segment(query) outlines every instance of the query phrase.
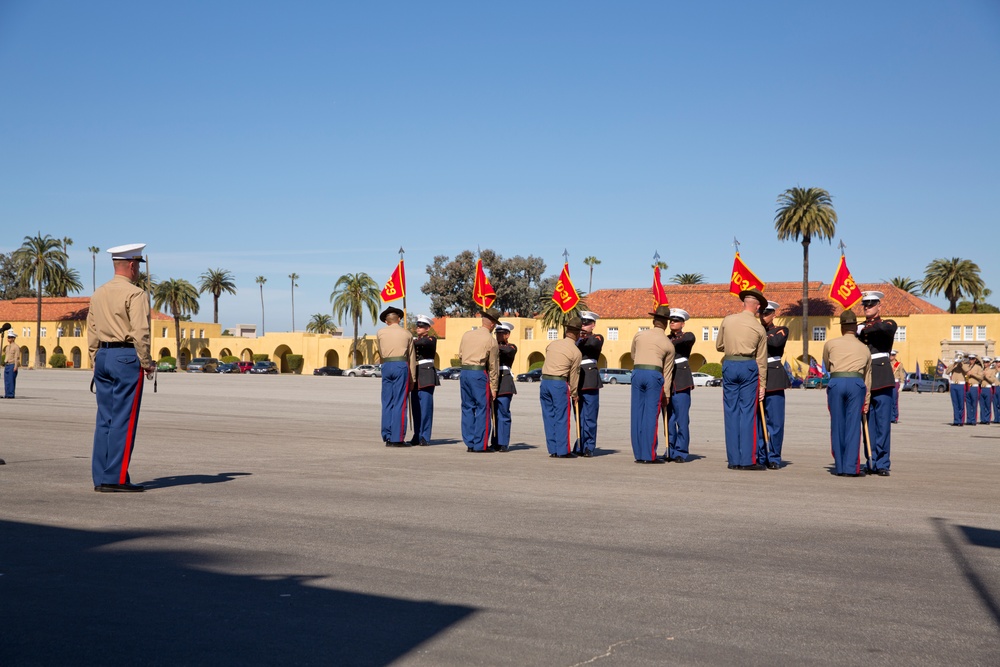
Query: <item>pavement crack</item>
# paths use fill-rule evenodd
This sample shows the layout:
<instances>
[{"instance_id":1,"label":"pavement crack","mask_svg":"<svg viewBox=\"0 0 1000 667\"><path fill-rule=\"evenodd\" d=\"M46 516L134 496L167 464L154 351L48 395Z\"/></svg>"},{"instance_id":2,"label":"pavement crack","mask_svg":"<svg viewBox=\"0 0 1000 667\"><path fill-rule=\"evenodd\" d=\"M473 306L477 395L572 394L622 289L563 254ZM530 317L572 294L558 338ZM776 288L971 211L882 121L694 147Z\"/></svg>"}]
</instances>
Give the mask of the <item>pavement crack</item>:
<instances>
[{"instance_id":1,"label":"pavement crack","mask_svg":"<svg viewBox=\"0 0 1000 667\"><path fill-rule=\"evenodd\" d=\"M643 639L663 637L668 641L674 640L675 636L664 636L668 633L655 633L651 634L646 634L637 636L616 642L612 644L602 653L582 662L575 663L568 667L579 667L583 665L591 664L601 659L609 657L614 653L616 649L624 645ZM710 625L704 625L699 627L686 630L682 630L679 634L697 632L705 629L711 627Z\"/></svg>"}]
</instances>

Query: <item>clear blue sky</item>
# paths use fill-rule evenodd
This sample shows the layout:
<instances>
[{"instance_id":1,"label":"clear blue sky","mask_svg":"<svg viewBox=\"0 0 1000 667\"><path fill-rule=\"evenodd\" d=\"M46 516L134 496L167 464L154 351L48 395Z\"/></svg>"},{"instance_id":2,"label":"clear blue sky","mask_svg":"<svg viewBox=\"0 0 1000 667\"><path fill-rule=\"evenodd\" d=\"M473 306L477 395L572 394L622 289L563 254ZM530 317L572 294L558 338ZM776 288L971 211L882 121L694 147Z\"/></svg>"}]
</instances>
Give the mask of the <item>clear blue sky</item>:
<instances>
[{"instance_id":1,"label":"clear blue sky","mask_svg":"<svg viewBox=\"0 0 1000 667\"><path fill-rule=\"evenodd\" d=\"M834 244L813 243L810 278L830 282L843 238L849 266L860 283L906 275L919 279L932 258L958 256L978 262L988 287L1000 292L1000 228L995 200L1000 182L1000 4L994 0L865 2L292 2L174 2L2 0L0 18L0 251L9 252L35 232L74 239L69 258L91 292L91 245L99 246L98 284L112 275L105 249L121 243L147 242L155 277L196 280L209 267L233 271L240 293L220 300L221 324L260 323L260 292L253 278L263 274L267 331L291 329L290 272L301 275L295 295L296 329L303 329L311 313L330 312L329 293L340 274L366 271L380 284L390 276L401 244L406 250L409 310L426 311L429 301L419 290L433 256L483 247L507 256L536 254L557 273L566 247L575 283L586 290L585 256L598 256L593 288L648 286L654 249L670 266L666 274L701 272L712 282L728 282L735 235L747 263L766 281L801 280L801 245L777 241L772 227L777 195L791 186L822 187L831 193L841 221ZM211 297L205 296L198 320L211 320Z\"/></svg>"}]
</instances>

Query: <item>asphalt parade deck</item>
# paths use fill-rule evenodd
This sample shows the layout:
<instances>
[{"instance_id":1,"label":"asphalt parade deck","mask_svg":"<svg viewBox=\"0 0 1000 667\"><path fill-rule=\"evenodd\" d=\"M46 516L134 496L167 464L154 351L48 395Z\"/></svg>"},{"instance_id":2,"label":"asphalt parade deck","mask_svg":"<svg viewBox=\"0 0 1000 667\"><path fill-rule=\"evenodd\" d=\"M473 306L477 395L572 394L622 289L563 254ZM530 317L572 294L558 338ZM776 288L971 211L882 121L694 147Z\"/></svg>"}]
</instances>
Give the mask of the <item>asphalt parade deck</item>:
<instances>
[{"instance_id":1,"label":"asphalt parade deck","mask_svg":"<svg viewBox=\"0 0 1000 667\"><path fill-rule=\"evenodd\" d=\"M446 381L437 389L432 447L388 449L379 441L379 380L299 376L160 375L158 394L146 385L131 480L149 487L143 494L97 494L91 486L90 456L95 410L87 372L22 371L16 401L1 401L0 498L0 665L155 665L996 665L1000 644L1000 426L952 428L948 395L903 394L901 423L893 427L892 477L832 477L825 391L790 390L783 471L727 471L722 431L721 389L699 387L693 396L691 463L635 466L628 441L629 388L616 385L603 390L596 458L554 461L546 456L536 385L520 384L513 405L512 452L469 455L460 441L458 381Z\"/></svg>"}]
</instances>

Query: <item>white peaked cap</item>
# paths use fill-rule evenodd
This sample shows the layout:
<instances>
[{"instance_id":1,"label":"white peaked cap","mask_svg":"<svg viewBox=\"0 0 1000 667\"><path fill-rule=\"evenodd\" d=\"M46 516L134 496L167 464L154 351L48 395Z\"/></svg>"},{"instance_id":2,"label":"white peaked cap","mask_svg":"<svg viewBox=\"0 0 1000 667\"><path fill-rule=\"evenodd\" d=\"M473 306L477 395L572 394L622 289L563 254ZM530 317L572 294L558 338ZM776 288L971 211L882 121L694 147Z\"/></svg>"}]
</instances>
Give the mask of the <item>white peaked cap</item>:
<instances>
[{"instance_id":1,"label":"white peaked cap","mask_svg":"<svg viewBox=\"0 0 1000 667\"><path fill-rule=\"evenodd\" d=\"M130 260L137 259L144 262L142 253L147 244L136 243L123 245L108 249L107 252L111 254L113 260Z\"/></svg>"}]
</instances>

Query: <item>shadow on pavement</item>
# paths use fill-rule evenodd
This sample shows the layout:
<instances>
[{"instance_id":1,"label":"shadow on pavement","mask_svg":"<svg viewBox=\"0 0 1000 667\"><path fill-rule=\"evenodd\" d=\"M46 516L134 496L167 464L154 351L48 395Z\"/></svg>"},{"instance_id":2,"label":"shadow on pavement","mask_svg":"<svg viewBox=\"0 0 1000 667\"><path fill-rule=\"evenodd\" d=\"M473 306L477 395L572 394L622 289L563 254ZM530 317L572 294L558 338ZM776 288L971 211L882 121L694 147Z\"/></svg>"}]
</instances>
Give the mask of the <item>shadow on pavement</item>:
<instances>
[{"instance_id":1,"label":"shadow on pavement","mask_svg":"<svg viewBox=\"0 0 1000 667\"><path fill-rule=\"evenodd\" d=\"M279 575L259 577L205 572L204 567L219 565L217 557L208 552L131 549L121 543L159 534L152 532L96 532L0 521L0 627L3 633L0 661L5 667L20 665L91 665L124 662L130 664L169 665L293 664L298 665L387 665L473 613L475 608L387 597L309 586L309 581L318 577Z\"/></svg>"},{"instance_id":2,"label":"shadow on pavement","mask_svg":"<svg viewBox=\"0 0 1000 667\"><path fill-rule=\"evenodd\" d=\"M201 474L177 476L161 477L151 480L138 483L146 487L147 490L177 486L199 484L209 484L232 481L238 477L251 475L253 473L239 472L229 472L212 475L205 475Z\"/></svg>"},{"instance_id":3,"label":"shadow on pavement","mask_svg":"<svg viewBox=\"0 0 1000 667\"><path fill-rule=\"evenodd\" d=\"M948 525L944 519L938 518L930 518L932 524L937 531L940 540L948 550L952 558L967 581L991 615L995 624L1000 628L1000 603L980 576L971 562L965 555L958 541L954 539L948 529ZM1000 531L964 526L957 526L969 543L975 546L982 546L994 548L1000 548Z\"/></svg>"}]
</instances>

